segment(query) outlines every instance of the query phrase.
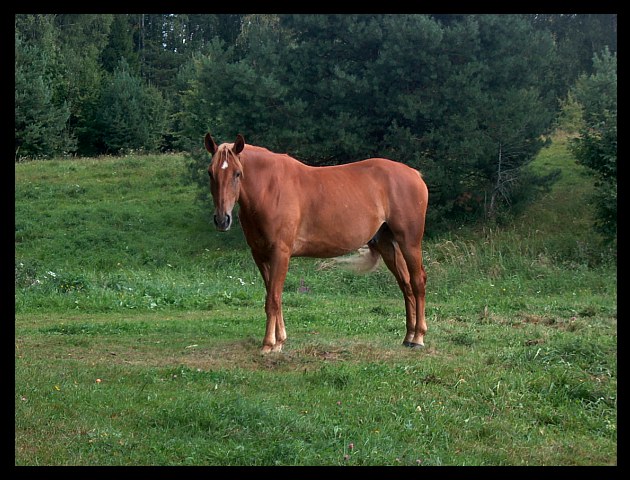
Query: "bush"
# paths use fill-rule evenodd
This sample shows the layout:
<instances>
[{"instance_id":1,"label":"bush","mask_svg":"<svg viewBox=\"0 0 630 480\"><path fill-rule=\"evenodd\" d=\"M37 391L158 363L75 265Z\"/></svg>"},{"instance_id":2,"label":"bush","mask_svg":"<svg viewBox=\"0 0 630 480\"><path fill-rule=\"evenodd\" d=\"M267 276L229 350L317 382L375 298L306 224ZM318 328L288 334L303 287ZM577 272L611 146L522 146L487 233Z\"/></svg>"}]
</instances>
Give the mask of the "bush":
<instances>
[{"instance_id":1,"label":"bush","mask_svg":"<svg viewBox=\"0 0 630 480\"><path fill-rule=\"evenodd\" d=\"M119 67L112 76L110 81L105 83L101 95L99 113L100 134L102 142L108 151L118 153L133 150L143 150L154 151L159 148L167 123L167 105L158 89L150 85L143 84L143 80L130 74L126 61L122 60Z\"/></svg>"}]
</instances>

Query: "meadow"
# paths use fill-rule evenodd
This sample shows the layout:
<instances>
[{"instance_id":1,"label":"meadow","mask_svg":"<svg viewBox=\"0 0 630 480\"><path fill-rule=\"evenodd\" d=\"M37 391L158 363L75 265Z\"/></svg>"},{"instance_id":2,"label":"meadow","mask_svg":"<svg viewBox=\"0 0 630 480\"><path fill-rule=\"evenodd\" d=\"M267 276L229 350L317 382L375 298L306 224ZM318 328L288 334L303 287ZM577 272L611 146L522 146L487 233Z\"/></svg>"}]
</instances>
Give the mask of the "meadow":
<instances>
[{"instance_id":1,"label":"meadow","mask_svg":"<svg viewBox=\"0 0 630 480\"><path fill-rule=\"evenodd\" d=\"M213 230L210 201L199 202L197 188L186 180L186 159L181 155L138 155L22 162L15 165L15 466L65 465L242 466L308 465L469 466L617 465L617 271L615 255L600 245L591 230L590 180L566 151L566 139L559 137L535 159L532 169L562 168L561 180L508 226L498 227L454 227L449 235L427 237L423 246L428 277L426 349L410 351L401 345L405 329L404 304L393 276L384 267L363 276L307 258L293 259L283 293L288 340L281 354L259 355L264 329L264 287L237 223L227 234Z\"/></svg>"}]
</instances>

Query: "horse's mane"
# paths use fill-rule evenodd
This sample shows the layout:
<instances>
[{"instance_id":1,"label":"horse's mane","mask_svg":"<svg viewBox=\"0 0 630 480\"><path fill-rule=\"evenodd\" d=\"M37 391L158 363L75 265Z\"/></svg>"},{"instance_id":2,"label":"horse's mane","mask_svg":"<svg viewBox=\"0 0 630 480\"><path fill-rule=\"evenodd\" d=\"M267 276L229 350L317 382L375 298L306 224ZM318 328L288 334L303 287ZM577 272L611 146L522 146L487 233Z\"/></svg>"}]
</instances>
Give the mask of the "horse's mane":
<instances>
[{"instance_id":1,"label":"horse's mane","mask_svg":"<svg viewBox=\"0 0 630 480\"><path fill-rule=\"evenodd\" d=\"M246 144L243 152L245 155L249 155L261 158L272 158L276 159L281 158L295 162L303 164L303 162L288 154L284 153L280 153L274 152L266 148L250 144Z\"/></svg>"}]
</instances>

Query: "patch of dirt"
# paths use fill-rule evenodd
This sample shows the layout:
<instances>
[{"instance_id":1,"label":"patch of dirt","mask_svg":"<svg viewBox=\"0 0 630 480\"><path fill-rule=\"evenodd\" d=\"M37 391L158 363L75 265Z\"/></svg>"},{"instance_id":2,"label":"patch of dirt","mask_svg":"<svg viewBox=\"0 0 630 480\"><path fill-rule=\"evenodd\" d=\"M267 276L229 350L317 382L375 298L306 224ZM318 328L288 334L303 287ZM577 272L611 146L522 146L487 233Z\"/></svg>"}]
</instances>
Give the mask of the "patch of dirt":
<instances>
[{"instance_id":1,"label":"patch of dirt","mask_svg":"<svg viewBox=\"0 0 630 480\"><path fill-rule=\"evenodd\" d=\"M543 325L568 331L573 331L583 326L576 316L571 317L566 319L547 316L543 316L525 313L521 313L519 316L521 320L520 322L515 322L511 325L517 328L525 324Z\"/></svg>"},{"instance_id":2,"label":"patch of dirt","mask_svg":"<svg viewBox=\"0 0 630 480\"><path fill-rule=\"evenodd\" d=\"M259 352L261 347L259 339L247 338L242 340L217 342L209 346L194 344L183 347L169 345L160 340L147 340L135 345L122 345L110 338L102 338L97 341L73 342L66 336L40 337L35 341L28 337L16 339L16 357L36 359L71 360L85 362L90 365L98 364L161 367L184 365L190 368L205 370L232 369L302 371L321 368L322 364L334 362L393 361L407 359L412 356L436 355L436 349L411 350L395 343L389 346L345 339L336 344L310 343L287 343L282 352L274 352L264 355Z\"/></svg>"}]
</instances>

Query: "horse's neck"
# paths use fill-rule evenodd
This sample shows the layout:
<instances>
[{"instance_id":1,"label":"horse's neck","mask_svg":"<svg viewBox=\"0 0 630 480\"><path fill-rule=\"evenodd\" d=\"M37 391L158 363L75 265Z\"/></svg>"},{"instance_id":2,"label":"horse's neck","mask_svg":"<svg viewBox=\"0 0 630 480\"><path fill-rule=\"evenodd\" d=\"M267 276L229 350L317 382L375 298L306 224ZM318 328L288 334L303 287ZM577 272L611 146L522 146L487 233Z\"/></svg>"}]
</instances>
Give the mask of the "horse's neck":
<instances>
[{"instance_id":1,"label":"horse's neck","mask_svg":"<svg viewBox=\"0 0 630 480\"><path fill-rule=\"evenodd\" d=\"M297 161L285 155L276 154L261 148L252 148L247 150L241 155L241 159L243 166L243 177L239 201L240 208L252 211L261 206L263 198L274 193L274 189L280 188L282 180L287 170L293 168L293 163L300 164Z\"/></svg>"}]
</instances>

